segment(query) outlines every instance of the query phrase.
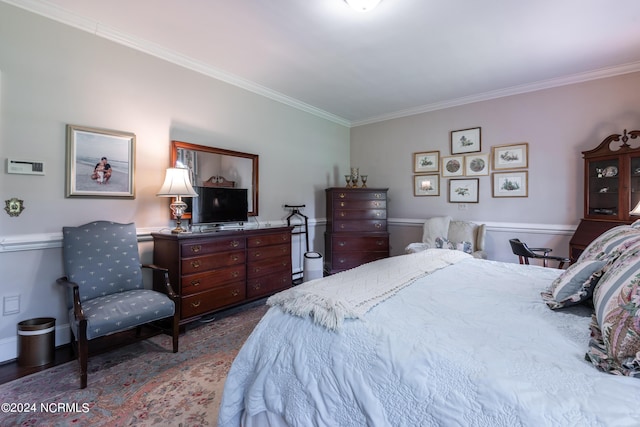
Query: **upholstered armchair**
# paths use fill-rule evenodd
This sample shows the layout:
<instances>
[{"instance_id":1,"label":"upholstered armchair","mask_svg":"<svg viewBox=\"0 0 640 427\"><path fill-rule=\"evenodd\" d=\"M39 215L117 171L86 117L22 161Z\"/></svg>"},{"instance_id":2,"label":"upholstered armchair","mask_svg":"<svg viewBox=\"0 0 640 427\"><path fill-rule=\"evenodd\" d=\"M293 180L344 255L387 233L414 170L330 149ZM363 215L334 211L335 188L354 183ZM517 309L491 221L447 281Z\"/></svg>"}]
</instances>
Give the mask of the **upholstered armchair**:
<instances>
[{"instance_id":1,"label":"upholstered armchair","mask_svg":"<svg viewBox=\"0 0 640 427\"><path fill-rule=\"evenodd\" d=\"M435 217L426 220L423 226L423 233L422 242L412 243L405 248L405 253L414 253L432 248L442 248L462 250L469 253L476 258L486 259L487 257L485 250L485 240L486 228L484 224L476 224L471 222L454 220L448 216L443 217Z\"/></svg>"},{"instance_id":2,"label":"upholstered armchair","mask_svg":"<svg viewBox=\"0 0 640 427\"><path fill-rule=\"evenodd\" d=\"M140 265L138 245L135 224L121 224L104 221L97 221L77 227L63 227L63 262L66 276L59 278L56 282L67 287L67 302L70 326L73 336L73 342L80 364L81 389L87 387L88 342L94 339L136 327L139 334L141 325L167 318L173 341L173 353L178 352L179 318L179 310L178 297L173 291L169 283L167 270L151 265ZM145 289L143 284L141 267L154 269L165 277L164 289L155 290Z\"/></svg>"}]
</instances>

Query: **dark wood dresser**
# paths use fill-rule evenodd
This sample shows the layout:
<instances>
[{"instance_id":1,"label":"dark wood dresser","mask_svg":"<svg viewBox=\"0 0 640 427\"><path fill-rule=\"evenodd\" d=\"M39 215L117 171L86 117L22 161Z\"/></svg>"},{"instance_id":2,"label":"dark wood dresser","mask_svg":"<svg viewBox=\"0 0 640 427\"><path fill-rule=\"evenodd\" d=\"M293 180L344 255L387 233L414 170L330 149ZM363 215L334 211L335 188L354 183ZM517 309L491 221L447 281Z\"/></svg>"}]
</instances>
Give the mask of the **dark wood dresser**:
<instances>
[{"instance_id":1,"label":"dark wood dresser","mask_svg":"<svg viewBox=\"0 0 640 427\"><path fill-rule=\"evenodd\" d=\"M332 274L355 267L362 264L384 258L389 257L389 234L387 230L387 189L363 188L327 188L326 193L326 211L327 223L325 235L325 273Z\"/></svg>"},{"instance_id":2,"label":"dark wood dresser","mask_svg":"<svg viewBox=\"0 0 640 427\"><path fill-rule=\"evenodd\" d=\"M180 297L180 317L182 324L219 310L261 298L292 286L291 239L291 227L275 227L269 228L214 232L173 234L167 233L152 233L154 241L154 264L168 269L170 281L174 290ZM154 277L154 288L163 284L161 277Z\"/></svg>"}]
</instances>

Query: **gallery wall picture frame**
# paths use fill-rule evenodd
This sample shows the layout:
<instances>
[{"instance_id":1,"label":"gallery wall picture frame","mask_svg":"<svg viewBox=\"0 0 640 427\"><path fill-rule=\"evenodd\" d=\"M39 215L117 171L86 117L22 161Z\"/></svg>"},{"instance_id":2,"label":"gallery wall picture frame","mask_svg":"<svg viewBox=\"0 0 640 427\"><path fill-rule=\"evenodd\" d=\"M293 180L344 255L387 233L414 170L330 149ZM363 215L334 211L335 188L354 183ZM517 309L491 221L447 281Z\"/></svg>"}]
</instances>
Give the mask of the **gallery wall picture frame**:
<instances>
[{"instance_id":1,"label":"gallery wall picture frame","mask_svg":"<svg viewBox=\"0 0 640 427\"><path fill-rule=\"evenodd\" d=\"M465 176L482 176L489 175L489 154L473 154L471 155L466 155L464 159L465 169Z\"/></svg>"},{"instance_id":2,"label":"gallery wall picture frame","mask_svg":"<svg viewBox=\"0 0 640 427\"><path fill-rule=\"evenodd\" d=\"M528 167L528 143L523 143L499 145L492 147L492 168L495 170L520 169Z\"/></svg>"},{"instance_id":3,"label":"gallery wall picture frame","mask_svg":"<svg viewBox=\"0 0 640 427\"><path fill-rule=\"evenodd\" d=\"M479 178L466 178L464 179L449 179L449 203L479 203Z\"/></svg>"},{"instance_id":4,"label":"gallery wall picture frame","mask_svg":"<svg viewBox=\"0 0 640 427\"><path fill-rule=\"evenodd\" d=\"M492 179L493 183L492 196L495 198L518 197L528 197L528 171L516 171L500 172L496 172L492 173Z\"/></svg>"},{"instance_id":5,"label":"gallery wall picture frame","mask_svg":"<svg viewBox=\"0 0 640 427\"><path fill-rule=\"evenodd\" d=\"M450 132L450 146L452 155L476 152L481 152L481 128L479 127L459 130Z\"/></svg>"},{"instance_id":6,"label":"gallery wall picture frame","mask_svg":"<svg viewBox=\"0 0 640 427\"><path fill-rule=\"evenodd\" d=\"M442 177L447 177L464 176L464 156L443 156L442 159Z\"/></svg>"},{"instance_id":7,"label":"gallery wall picture frame","mask_svg":"<svg viewBox=\"0 0 640 427\"><path fill-rule=\"evenodd\" d=\"M440 151L430 151L428 152L417 152L413 154L413 173L422 173L439 172L440 156Z\"/></svg>"},{"instance_id":8,"label":"gallery wall picture frame","mask_svg":"<svg viewBox=\"0 0 640 427\"><path fill-rule=\"evenodd\" d=\"M120 198L135 199L135 153L136 137L134 133L73 125L67 125L66 158L66 197L109 198Z\"/></svg>"},{"instance_id":9,"label":"gallery wall picture frame","mask_svg":"<svg viewBox=\"0 0 640 427\"><path fill-rule=\"evenodd\" d=\"M414 175L413 180L414 196L440 196L440 176L437 174L429 174L427 175Z\"/></svg>"}]
</instances>

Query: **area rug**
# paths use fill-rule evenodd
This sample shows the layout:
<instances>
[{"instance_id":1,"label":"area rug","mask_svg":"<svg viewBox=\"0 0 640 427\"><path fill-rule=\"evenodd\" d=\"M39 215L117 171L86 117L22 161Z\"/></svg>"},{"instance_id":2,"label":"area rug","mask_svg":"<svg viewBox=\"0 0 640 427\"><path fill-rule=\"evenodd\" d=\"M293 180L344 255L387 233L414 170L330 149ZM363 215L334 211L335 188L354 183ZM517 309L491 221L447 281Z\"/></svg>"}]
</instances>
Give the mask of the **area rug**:
<instances>
[{"instance_id":1,"label":"area rug","mask_svg":"<svg viewBox=\"0 0 640 427\"><path fill-rule=\"evenodd\" d=\"M0 386L0 426L216 426L219 406L226 375L238 351L267 309L266 305L260 305L191 329L180 336L180 351L176 354L171 352L171 336L161 335L89 358L88 388L79 390L78 362L74 361L45 370Z\"/></svg>"}]
</instances>

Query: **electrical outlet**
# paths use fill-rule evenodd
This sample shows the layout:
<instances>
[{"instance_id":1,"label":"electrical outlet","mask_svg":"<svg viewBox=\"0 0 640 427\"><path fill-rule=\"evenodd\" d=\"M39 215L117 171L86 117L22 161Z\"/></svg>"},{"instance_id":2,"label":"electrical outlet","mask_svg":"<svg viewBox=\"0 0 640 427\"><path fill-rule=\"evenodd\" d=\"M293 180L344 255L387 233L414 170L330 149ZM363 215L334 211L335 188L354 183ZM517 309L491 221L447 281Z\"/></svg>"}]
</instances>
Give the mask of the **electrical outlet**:
<instances>
[{"instance_id":1,"label":"electrical outlet","mask_svg":"<svg viewBox=\"0 0 640 427\"><path fill-rule=\"evenodd\" d=\"M465 203L459 203L458 205L458 209L461 210L466 210L468 209L468 205Z\"/></svg>"},{"instance_id":2,"label":"electrical outlet","mask_svg":"<svg viewBox=\"0 0 640 427\"><path fill-rule=\"evenodd\" d=\"M3 316L18 314L20 311L20 295L15 295L13 296L5 296L3 299Z\"/></svg>"}]
</instances>

